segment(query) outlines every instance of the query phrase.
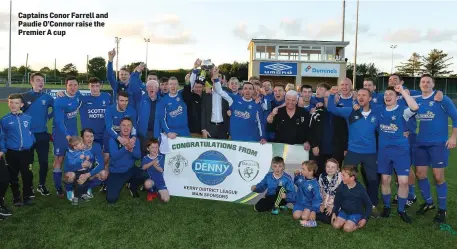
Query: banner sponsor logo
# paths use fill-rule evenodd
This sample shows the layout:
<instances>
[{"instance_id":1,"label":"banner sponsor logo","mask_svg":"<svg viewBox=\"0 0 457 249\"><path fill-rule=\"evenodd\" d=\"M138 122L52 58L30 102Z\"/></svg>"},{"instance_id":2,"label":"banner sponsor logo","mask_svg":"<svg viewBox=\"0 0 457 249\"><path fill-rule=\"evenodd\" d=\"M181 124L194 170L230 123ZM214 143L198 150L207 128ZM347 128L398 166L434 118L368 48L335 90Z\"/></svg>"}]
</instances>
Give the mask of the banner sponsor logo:
<instances>
[{"instance_id":1,"label":"banner sponsor logo","mask_svg":"<svg viewBox=\"0 0 457 249\"><path fill-rule=\"evenodd\" d=\"M340 64L320 63L302 63L302 76L317 77L339 77L340 69Z\"/></svg>"},{"instance_id":2,"label":"banner sponsor logo","mask_svg":"<svg viewBox=\"0 0 457 249\"><path fill-rule=\"evenodd\" d=\"M244 160L240 162L238 166L238 172L240 176L244 181L249 182L256 178L260 170L260 166L259 166L258 162L250 160Z\"/></svg>"},{"instance_id":3,"label":"banner sponsor logo","mask_svg":"<svg viewBox=\"0 0 457 249\"><path fill-rule=\"evenodd\" d=\"M196 175L199 180L203 183L207 185L217 185L224 181L232 172L233 168L232 165L223 154L217 151L211 150L203 153L194 161L192 165L192 169Z\"/></svg>"},{"instance_id":4,"label":"banner sponsor logo","mask_svg":"<svg viewBox=\"0 0 457 249\"><path fill-rule=\"evenodd\" d=\"M283 62L285 63L271 62L260 62L260 69L259 74L262 75L267 75L288 76L295 76L297 75L298 67L297 63L289 63Z\"/></svg>"}]
</instances>

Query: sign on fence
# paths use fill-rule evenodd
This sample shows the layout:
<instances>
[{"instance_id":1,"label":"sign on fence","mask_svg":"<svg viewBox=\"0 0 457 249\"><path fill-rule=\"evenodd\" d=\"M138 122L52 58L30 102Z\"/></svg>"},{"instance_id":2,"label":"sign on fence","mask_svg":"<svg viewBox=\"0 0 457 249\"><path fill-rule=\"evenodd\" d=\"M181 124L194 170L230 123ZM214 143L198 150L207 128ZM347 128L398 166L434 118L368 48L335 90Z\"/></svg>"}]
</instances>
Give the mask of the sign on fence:
<instances>
[{"instance_id":1,"label":"sign on fence","mask_svg":"<svg viewBox=\"0 0 457 249\"><path fill-rule=\"evenodd\" d=\"M59 92L64 91L64 89L51 89L46 92L50 95L52 96L50 97L56 98L56 94ZM79 90L80 92L83 96L88 95L90 95L90 90Z\"/></svg>"},{"instance_id":2,"label":"sign on fence","mask_svg":"<svg viewBox=\"0 0 457 249\"><path fill-rule=\"evenodd\" d=\"M283 149L290 147L296 148L300 147L303 156L292 156L292 163L301 163L302 161L293 161L297 158L307 160L308 156L307 152L303 150L303 146L285 146L281 144L266 144L262 145L258 143L242 142L226 140L219 140L188 138L178 138L168 140L170 149L170 153L166 154L165 162L164 177L169 193L174 196L178 196L205 199L252 204L263 195L251 192L251 186L260 182L270 169L270 165L273 154L283 156L289 153Z\"/></svg>"}]
</instances>

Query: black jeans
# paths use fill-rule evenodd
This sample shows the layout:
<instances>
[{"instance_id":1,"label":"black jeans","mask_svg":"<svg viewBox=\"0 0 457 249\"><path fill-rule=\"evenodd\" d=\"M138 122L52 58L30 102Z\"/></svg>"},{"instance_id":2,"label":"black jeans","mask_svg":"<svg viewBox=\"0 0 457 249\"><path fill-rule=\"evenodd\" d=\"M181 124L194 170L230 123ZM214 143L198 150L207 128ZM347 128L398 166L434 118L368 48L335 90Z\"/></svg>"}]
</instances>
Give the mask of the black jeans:
<instances>
[{"instance_id":1,"label":"black jeans","mask_svg":"<svg viewBox=\"0 0 457 249\"><path fill-rule=\"evenodd\" d=\"M357 167L361 163L362 167L361 173L366 185L367 193L373 205L376 206L378 205L379 182L380 178L378 172L377 158L377 154L364 154L356 153L348 150L344 163L346 165L353 165Z\"/></svg>"},{"instance_id":2,"label":"black jeans","mask_svg":"<svg viewBox=\"0 0 457 249\"><path fill-rule=\"evenodd\" d=\"M45 185L48 171L48 165L49 159L48 155L50 146L50 135L46 132L42 132L44 133L34 133L34 134L36 141L33 147L32 146L31 164L33 164L34 160L35 153L34 152L36 151L38 158L40 168L39 171L39 185Z\"/></svg>"},{"instance_id":3,"label":"black jeans","mask_svg":"<svg viewBox=\"0 0 457 249\"><path fill-rule=\"evenodd\" d=\"M134 166L126 172L122 173L110 173L105 183L107 188L106 199L108 203L115 203L118 199L121 191L123 187L126 183L130 183L130 188L136 190L139 184L143 183L145 179L145 175L143 174L143 170L138 167Z\"/></svg>"},{"instance_id":4,"label":"black jeans","mask_svg":"<svg viewBox=\"0 0 457 249\"><path fill-rule=\"evenodd\" d=\"M21 193L19 189L19 173L21 174L23 186L23 194L24 198L29 197L33 195L32 189L33 185L33 173L31 170L31 160L32 150L26 150L20 151L8 150L6 154L6 161L9 174L10 178L10 184L14 199L18 199L21 197Z\"/></svg>"},{"instance_id":5,"label":"black jeans","mask_svg":"<svg viewBox=\"0 0 457 249\"><path fill-rule=\"evenodd\" d=\"M7 168L6 165L4 156L0 157L0 205L3 205L4 199L9 183L9 173Z\"/></svg>"},{"instance_id":6,"label":"black jeans","mask_svg":"<svg viewBox=\"0 0 457 249\"><path fill-rule=\"evenodd\" d=\"M269 211L280 206L284 206L287 204L285 200L280 198L280 194L282 193L286 193L285 189L282 187L278 187L275 195L267 195L263 198L258 201L255 205L255 210L259 212L264 212Z\"/></svg>"}]
</instances>

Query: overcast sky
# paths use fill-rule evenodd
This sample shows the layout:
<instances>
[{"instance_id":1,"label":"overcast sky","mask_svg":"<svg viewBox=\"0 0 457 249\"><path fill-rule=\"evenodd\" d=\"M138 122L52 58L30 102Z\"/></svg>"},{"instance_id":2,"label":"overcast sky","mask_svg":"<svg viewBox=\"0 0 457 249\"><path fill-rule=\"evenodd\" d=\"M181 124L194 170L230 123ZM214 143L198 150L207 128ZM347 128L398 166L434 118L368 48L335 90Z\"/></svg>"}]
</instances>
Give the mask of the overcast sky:
<instances>
[{"instance_id":1,"label":"overcast sky","mask_svg":"<svg viewBox=\"0 0 457 249\"><path fill-rule=\"evenodd\" d=\"M244 0L227 1L213 0L209 1L177 0L158 1L142 0L129 1L121 0L13 0L12 65L17 66L25 64L26 56L29 52L29 63L34 70L46 66L53 68L56 57L58 70L68 63L74 63L80 71L85 71L86 56L92 57L99 56L107 57L107 52L115 46L115 36L121 36L119 64L123 65L133 61L145 61L146 53L145 37L150 37L148 62L149 68L162 69L190 68L197 57L210 58L217 64L236 61L247 61L249 54L247 48L250 39L257 38L316 40L341 40L342 1L265 1ZM395 65L408 59L414 51L424 55L434 48L442 49L454 57L452 69L457 73L457 18L455 12L457 8L457 1L367 1L360 1L358 52L358 62L374 62L382 71L390 72L392 51L389 46L395 43L394 58ZM61 13L82 12L109 13L109 19L101 20L106 22L106 28L65 28L67 35L63 37L53 36L18 36L17 31L18 12L27 13ZM0 8L0 68L8 67L8 53L9 1L1 0ZM350 42L346 52L346 57L353 62L355 41L356 1L346 1L346 29L345 40Z\"/></svg>"}]
</instances>

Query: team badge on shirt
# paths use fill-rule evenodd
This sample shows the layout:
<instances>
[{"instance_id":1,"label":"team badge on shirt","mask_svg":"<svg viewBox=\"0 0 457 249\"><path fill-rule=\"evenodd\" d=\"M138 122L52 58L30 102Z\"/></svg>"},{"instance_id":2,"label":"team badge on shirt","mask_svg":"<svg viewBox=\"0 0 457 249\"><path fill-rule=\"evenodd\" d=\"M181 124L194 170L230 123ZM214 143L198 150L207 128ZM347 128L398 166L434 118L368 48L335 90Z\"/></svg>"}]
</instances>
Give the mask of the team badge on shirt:
<instances>
[{"instance_id":1,"label":"team badge on shirt","mask_svg":"<svg viewBox=\"0 0 457 249\"><path fill-rule=\"evenodd\" d=\"M314 188L313 187L310 183L307 188L309 192L310 191Z\"/></svg>"},{"instance_id":2,"label":"team badge on shirt","mask_svg":"<svg viewBox=\"0 0 457 249\"><path fill-rule=\"evenodd\" d=\"M431 102L430 100L429 105L431 108L434 104L434 102L432 101Z\"/></svg>"},{"instance_id":3,"label":"team badge on shirt","mask_svg":"<svg viewBox=\"0 0 457 249\"><path fill-rule=\"evenodd\" d=\"M28 121L23 121L23 124L25 128L27 128L29 123Z\"/></svg>"},{"instance_id":4,"label":"team badge on shirt","mask_svg":"<svg viewBox=\"0 0 457 249\"><path fill-rule=\"evenodd\" d=\"M102 105L105 106L106 104L106 102L104 101L102 101Z\"/></svg>"},{"instance_id":5,"label":"team badge on shirt","mask_svg":"<svg viewBox=\"0 0 457 249\"><path fill-rule=\"evenodd\" d=\"M179 96L178 98L177 96L176 101L178 101L179 103L180 99Z\"/></svg>"},{"instance_id":6,"label":"team badge on shirt","mask_svg":"<svg viewBox=\"0 0 457 249\"><path fill-rule=\"evenodd\" d=\"M41 103L42 101L42 105L46 105L46 100L42 100Z\"/></svg>"},{"instance_id":7,"label":"team badge on shirt","mask_svg":"<svg viewBox=\"0 0 457 249\"><path fill-rule=\"evenodd\" d=\"M372 123L375 122L376 118L374 117L372 117L371 120Z\"/></svg>"},{"instance_id":8,"label":"team badge on shirt","mask_svg":"<svg viewBox=\"0 0 457 249\"><path fill-rule=\"evenodd\" d=\"M250 105L249 104L248 109L252 109L252 105Z\"/></svg>"},{"instance_id":9,"label":"team badge on shirt","mask_svg":"<svg viewBox=\"0 0 457 249\"><path fill-rule=\"evenodd\" d=\"M282 180L279 180L278 182L278 186L283 186Z\"/></svg>"},{"instance_id":10,"label":"team badge on shirt","mask_svg":"<svg viewBox=\"0 0 457 249\"><path fill-rule=\"evenodd\" d=\"M394 114L391 119L394 120L396 120L396 116Z\"/></svg>"},{"instance_id":11,"label":"team badge on shirt","mask_svg":"<svg viewBox=\"0 0 457 249\"><path fill-rule=\"evenodd\" d=\"M378 101L377 98L374 98L373 101L375 103L379 102Z\"/></svg>"}]
</instances>

